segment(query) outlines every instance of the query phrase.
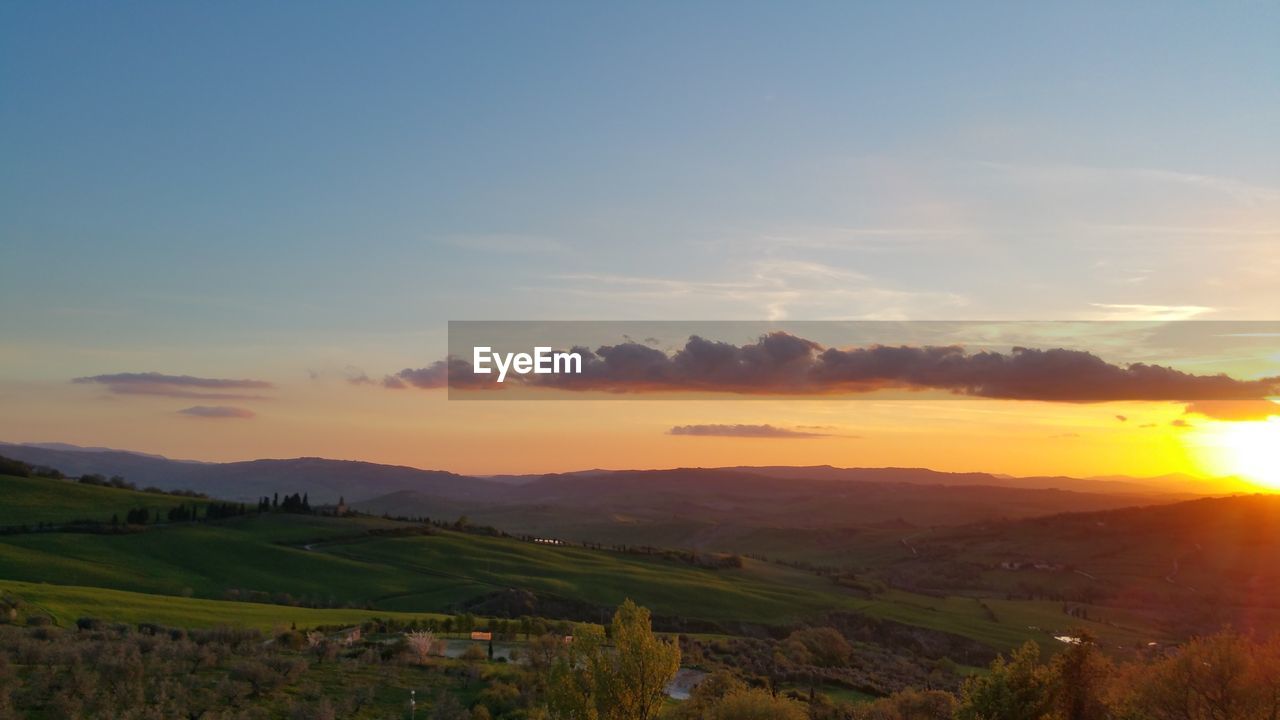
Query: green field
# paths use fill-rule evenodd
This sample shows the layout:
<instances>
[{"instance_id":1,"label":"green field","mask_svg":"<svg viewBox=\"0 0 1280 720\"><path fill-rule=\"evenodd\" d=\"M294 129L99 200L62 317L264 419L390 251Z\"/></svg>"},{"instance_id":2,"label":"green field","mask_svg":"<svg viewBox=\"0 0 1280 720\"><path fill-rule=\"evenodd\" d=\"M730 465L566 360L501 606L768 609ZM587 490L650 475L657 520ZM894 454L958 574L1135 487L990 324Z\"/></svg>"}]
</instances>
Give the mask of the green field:
<instances>
[{"instance_id":1,"label":"green field","mask_svg":"<svg viewBox=\"0 0 1280 720\"><path fill-rule=\"evenodd\" d=\"M742 570L711 570L666 560L444 531L429 536L385 537L363 534L373 530L410 526L377 519L339 519L305 516L273 515L150 529L141 533L97 535L70 533L41 533L0 537L0 577L70 585L104 587L148 593L222 599L232 590L283 593L313 604L370 606L381 609L411 611L437 610L510 587L610 608L629 596L643 602L657 613L700 619L783 624L829 609L853 608L857 600L815 575L750 561Z\"/></svg>"},{"instance_id":2,"label":"green field","mask_svg":"<svg viewBox=\"0 0 1280 720\"><path fill-rule=\"evenodd\" d=\"M1063 614L1061 603L979 598L969 593L938 597L891 589L872 593L843 587L816 573L749 558L737 569L711 569L657 556L547 545L362 516L338 518L270 512L209 522L157 525L129 533L37 532L0 536L0 578L21 591L61 620L77 615L200 626L227 622L262 627L290 621L302 624L351 622L378 613L455 613L476 601L514 588L535 594L540 605L594 615L631 598L661 617L712 623L732 633L741 624L784 626L818 620L830 612L854 613L973 639L1001 651L1030 639L1054 646L1051 636L1083 625L1110 645L1130 645L1154 639L1140 620L1091 607L1089 622ZM60 518L101 515L137 506L140 500L178 504L181 499L44 479L3 478L7 517ZM856 560L872 564L917 563L894 529L866 534L867 548Z\"/></svg>"},{"instance_id":3,"label":"green field","mask_svg":"<svg viewBox=\"0 0 1280 720\"><path fill-rule=\"evenodd\" d=\"M308 627L357 624L374 617L404 620L424 619L441 616L429 614L342 609L310 609L258 603L225 601L163 596L90 587L56 585L0 580L0 596L11 595L22 598L26 615L40 614L51 618L56 626L68 627L84 617L134 624L149 623L175 627L200 628L235 626L269 631L289 626Z\"/></svg>"},{"instance_id":4,"label":"green field","mask_svg":"<svg viewBox=\"0 0 1280 720\"><path fill-rule=\"evenodd\" d=\"M724 623L791 624L833 611L856 612L972 638L999 650L1045 634L1018 624L991 622L972 599L941 600L893 590L870 601L809 572L748 559L740 570L713 570L646 556L534 544L511 539L444 531L427 536L389 537L369 533L415 527L376 518L337 518L275 514L207 523L176 525L127 534L40 533L0 537L0 578L77 587L99 587L158 596L155 603L220 600L230 597L413 613L454 611L465 601L508 588L528 590L546 597L576 600L607 609L629 597L653 609L655 614ZM129 617L146 617L151 610L143 609Z\"/></svg>"},{"instance_id":5,"label":"green field","mask_svg":"<svg viewBox=\"0 0 1280 720\"><path fill-rule=\"evenodd\" d=\"M26 478L0 475L0 527L48 523L57 524L83 520L110 522L114 514L122 520L129 511L140 507L167 512L171 508L181 505L206 505L207 500L95 486L72 481L38 477Z\"/></svg>"}]
</instances>

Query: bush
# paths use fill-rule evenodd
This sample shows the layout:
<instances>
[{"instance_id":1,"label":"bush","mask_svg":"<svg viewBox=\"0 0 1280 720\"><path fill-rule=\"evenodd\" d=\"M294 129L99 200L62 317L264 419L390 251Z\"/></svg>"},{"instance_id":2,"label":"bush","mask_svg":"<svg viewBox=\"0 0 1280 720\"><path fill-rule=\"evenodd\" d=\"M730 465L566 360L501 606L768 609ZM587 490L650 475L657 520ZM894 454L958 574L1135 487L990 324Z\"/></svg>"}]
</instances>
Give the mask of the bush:
<instances>
[{"instance_id":1,"label":"bush","mask_svg":"<svg viewBox=\"0 0 1280 720\"><path fill-rule=\"evenodd\" d=\"M758 689L742 689L733 691L711 706L706 716L707 720L807 720L808 716L803 705L792 700L774 696L767 691Z\"/></svg>"},{"instance_id":2,"label":"bush","mask_svg":"<svg viewBox=\"0 0 1280 720\"><path fill-rule=\"evenodd\" d=\"M104 629L107 625L102 621L94 618L86 617L82 617L76 620L76 624L77 628L83 631L91 631Z\"/></svg>"}]
</instances>

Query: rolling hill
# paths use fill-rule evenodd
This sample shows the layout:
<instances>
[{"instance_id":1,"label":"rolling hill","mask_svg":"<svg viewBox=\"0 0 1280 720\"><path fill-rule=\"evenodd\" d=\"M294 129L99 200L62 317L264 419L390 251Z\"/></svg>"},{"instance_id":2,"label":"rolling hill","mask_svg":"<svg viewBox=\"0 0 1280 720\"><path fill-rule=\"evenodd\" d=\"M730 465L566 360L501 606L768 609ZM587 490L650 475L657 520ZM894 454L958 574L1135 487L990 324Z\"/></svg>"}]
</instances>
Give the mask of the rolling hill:
<instances>
[{"instance_id":1,"label":"rolling hill","mask_svg":"<svg viewBox=\"0 0 1280 720\"><path fill-rule=\"evenodd\" d=\"M508 489L499 502L468 502L409 490L356 503L361 510L375 514L448 518L465 515L475 521L511 531L573 540L692 548L749 553L826 563L835 561L864 542L863 536L887 533L896 539L929 527L1043 515L1066 511L1090 511L1156 503L1172 499L1152 494L1084 493L1059 490L984 486L765 477L752 472L706 469L667 470L551 475Z\"/></svg>"},{"instance_id":2,"label":"rolling hill","mask_svg":"<svg viewBox=\"0 0 1280 720\"><path fill-rule=\"evenodd\" d=\"M901 584L927 591L1031 597L1051 596L1127 609L1178 634L1215 629L1225 623L1241 628L1273 629L1280 626L1280 495L1253 495L1195 500L1170 505L1068 514L986 523L922 533L911 539L913 553L883 565L880 572Z\"/></svg>"},{"instance_id":3,"label":"rolling hill","mask_svg":"<svg viewBox=\"0 0 1280 720\"><path fill-rule=\"evenodd\" d=\"M446 472L362 462L317 458L267 459L227 463L210 463L176 460L118 450L103 451L6 444L0 444L0 454L32 464L54 467L71 476L86 474L121 475L140 487L153 486L169 490L190 490L229 500L251 502L264 495L308 492L315 503L335 503L342 497L351 500L374 497L402 490L413 490L444 498L480 500L500 496L504 488L502 484Z\"/></svg>"},{"instance_id":4,"label":"rolling hill","mask_svg":"<svg viewBox=\"0 0 1280 720\"><path fill-rule=\"evenodd\" d=\"M0 475L0 528L46 524L60 524L81 521L110 522L114 516L123 520L130 510L145 508L163 513L179 505L204 507L210 500L95 486L72 481L38 477L26 478Z\"/></svg>"},{"instance_id":5,"label":"rolling hill","mask_svg":"<svg viewBox=\"0 0 1280 720\"><path fill-rule=\"evenodd\" d=\"M226 499L251 501L266 493L308 491L317 502L335 502L341 495L352 501L365 501L396 492L414 492L437 498L512 504L553 500L556 493L568 489L596 489L609 486L622 487L638 478L662 482L664 477L691 477L712 487L734 491L782 490L809 483L947 486L975 486L1027 490L1053 489L1090 495L1177 499L1221 493L1226 486L1251 492L1257 489L1230 478L1208 481L1182 476L1142 479L1126 478L1014 477L985 473L951 473L919 468L839 468L828 466L786 467L679 468L653 471L597 470L552 474L481 477L459 475L451 472L365 462L316 458L268 459L223 463L174 460L155 455L98 448L81 448L63 443L19 444L0 443L0 454L33 464L56 467L71 476L92 473L124 476L138 485L198 491Z\"/></svg>"},{"instance_id":6,"label":"rolling hill","mask_svg":"<svg viewBox=\"0 0 1280 720\"><path fill-rule=\"evenodd\" d=\"M920 484L955 486L973 485L1030 489L1055 489L1092 493L1141 495L1154 493L1192 497L1239 491L1254 492L1259 488L1236 477L1206 479L1183 474L1172 474L1155 477L1137 478L1122 476L1078 478L1066 476L1027 476L1021 477L979 472L942 472L924 468L846 468L820 465L816 466L743 466L723 469L753 473L783 479L819 479L858 482L902 482Z\"/></svg>"},{"instance_id":7,"label":"rolling hill","mask_svg":"<svg viewBox=\"0 0 1280 720\"><path fill-rule=\"evenodd\" d=\"M141 618L152 608L205 623L223 610L257 624L267 621L258 609L206 604L230 601L371 613L470 613L594 619L628 597L651 608L662 628L751 634L837 616L854 617L947 639L948 647L1001 649L1083 625L1102 637L1132 647L1230 621L1239 627L1280 628L1280 573L1272 559L1280 552L1280 496L1250 496L1014 518L1003 517L962 525L913 526L898 520L870 523L875 514L919 505L919 512L983 512L993 498L1009 498L1020 512L1033 512L1044 503L1113 503L1126 496L1077 494L1049 490L822 481L783 493L776 479L725 471L699 471L697 505L690 504L689 475L670 472L550 477L507 489L514 501L553 499L536 522L578 517L579 529L640 528L669 539L660 546L680 549L687 528L662 516L675 511L702 518L697 538L718 527L722 543L750 543L783 556L780 547L824 559L830 570L748 556L729 566L624 543L625 549L560 545L491 534L476 526L461 529L370 516L338 517L272 512L205 521L151 525L126 532L17 532L0 537L0 577L9 583L48 583L49 602L84 608L99 598L113 609ZM8 512L32 517L105 519L112 508L171 498L46 478L0 478ZM630 524L611 515L647 490L649 513ZM840 529L819 526L858 511L864 527ZM487 511L513 522L530 506L514 504ZM582 490L580 484L604 483L606 488ZM964 505L970 492L982 501ZM734 525L735 516L757 524Z\"/></svg>"}]
</instances>

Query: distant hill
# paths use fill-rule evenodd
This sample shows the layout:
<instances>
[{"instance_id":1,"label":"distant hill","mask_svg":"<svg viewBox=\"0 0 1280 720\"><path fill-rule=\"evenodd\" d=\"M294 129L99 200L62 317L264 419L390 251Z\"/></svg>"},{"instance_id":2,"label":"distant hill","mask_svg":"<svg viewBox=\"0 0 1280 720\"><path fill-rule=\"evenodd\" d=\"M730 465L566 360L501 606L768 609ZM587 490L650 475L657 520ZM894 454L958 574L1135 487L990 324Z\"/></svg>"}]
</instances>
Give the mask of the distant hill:
<instances>
[{"instance_id":1,"label":"distant hill","mask_svg":"<svg viewBox=\"0 0 1280 720\"><path fill-rule=\"evenodd\" d=\"M200 463L129 452L44 443L39 445L0 445L0 454L76 474L122 475L139 487L194 491L229 500L252 502L262 495L308 493L313 504L336 502L341 497L364 511L395 516L469 517L507 530L586 539L752 551L768 540L744 541L764 528L824 530L886 526L928 527L1170 502L1185 498L1142 482L1119 479L1013 478L983 473L949 473L913 468L755 467L612 471L594 470L557 474L472 477L444 471L321 458L268 459L226 463Z\"/></svg>"},{"instance_id":2,"label":"distant hill","mask_svg":"<svg viewBox=\"0 0 1280 720\"><path fill-rule=\"evenodd\" d=\"M956 486L974 485L1031 489L1059 489L1081 492L1131 494L1166 494L1187 499L1233 492L1256 493L1261 488L1236 477L1202 478L1184 474L1170 474L1152 477L1106 476L1079 478L1068 476L1013 476L1005 474L977 472L945 472L925 468L885 467L879 468L837 467L829 465L807 466L733 466L701 469L748 473L781 479L806 480L836 480L848 482L885 482ZM550 475L546 474L510 474L483 477L488 480L514 485L527 485ZM600 477L630 471L620 470L592 469L552 475L558 476Z\"/></svg>"},{"instance_id":3,"label":"distant hill","mask_svg":"<svg viewBox=\"0 0 1280 720\"><path fill-rule=\"evenodd\" d=\"M884 568L901 585L945 593L958 590L1053 595L1129 608L1159 618L1177 633L1212 631L1229 622L1237 627L1277 626L1280 617L1280 494L1200 499L1172 504L982 523L916 535L911 542L915 552Z\"/></svg>"},{"instance_id":4,"label":"distant hill","mask_svg":"<svg viewBox=\"0 0 1280 720\"><path fill-rule=\"evenodd\" d=\"M500 495L504 488L502 484L447 472L362 462L317 458L273 459L226 463L196 463L115 450L101 451L82 449L73 450L6 444L0 446L0 454L30 463L56 468L71 477L86 474L121 475L140 487L152 486L167 490L191 490L230 500L249 501L278 492L284 494L298 492L309 493L312 503L332 503L343 497L349 501L372 498L403 490L412 490L448 499L482 500Z\"/></svg>"},{"instance_id":5,"label":"distant hill","mask_svg":"<svg viewBox=\"0 0 1280 720\"><path fill-rule=\"evenodd\" d=\"M853 546L866 544L868 535L890 537L892 542L929 528L1046 515L1068 511L1092 511L1173 501L1173 497L1156 494L1091 493L981 485L930 485L918 483L774 478L748 471L685 468L666 470L550 475L507 488L498 500L480 503L436 497L421 492L405 491L356 503L356 507L370 513L445 518L467 515L473 522L492 525L504 530L565 539L633 545L648 545L752 553L782 558L835 563Z\"/></svg>"},{"instance_id":6,"label":"distant hill","mask_svg":"<svg viewBox=\"0 0 1280 720\"><path fill-rule=\"evenodd\" d=\"M32 442L18 444L18 446L75 452L91 452L95 453L108 452L121 452L155 459L172 460L162 455L146 453L135 451L95 446L82 446L60 442ZM0 442L0 448L16 446L14 444ZM180 462L197 463L202 461L186 460L174 460Z\"/></svg>"},{"instance_id":7,"label":"distant hill","mask_svg":"<svg viewBox=\"0 0 1280 720\"><path fill-rule=\"evenodd\" d=\"M725 469L759 474L778 478L839 480L857 482L901 482L946 485L977 485L1034 489L1058 489L1084 492L1134 494L1162 493L1195 496L1218 494L1229 491L1254 492L1256 487L1237 478L1204 479L1182 474L1172 474L1149 478L1135 478L1124 476L1077 478L1066 476L1031 476L1023 477L977 472L944 472L921 468L841 468L828 465L812 466L738 466Z\"/></svg>"},{"instance_id":8,"label":"distant hill","mask_svg":"<svg viewBox=\"0 0 1280 720\"><path fill-rule=\"evenodd\" d=\"M0 536L0 574L8 579L213 598L244 590L332 604L358 603L384 610L481 611L526 592L546 612L592 614L626 596L641 597L659 613L718 622L790 622L830 608L869 613L917 626L958 633L1000 648L1091 620L1099 631L1140 638L1183 637L1231 623L1239 628L1280 628L1280 496L1250 496L1171 502L1169 495L877 480L782 478L747 470L684 468L644 471L602 471L534 476L515 484L411 468L310 458L223 463L187 463L123 452L7 446L0 453L75 472L120 473L140 485L203 490L218 498L306 491L317 504L341 492L367 513L452 519L462 515L512 533L604 544L607 552L411 525L369 516L334 518L276 513L210 522L149 525L145 532L67 532L15 526L89 519L103 521L141 505L154 509L200 501L38 478L0 478L8 534ZM713 570L679 559L711 556L712 550L748 554L742 570ZM891 470L865 477L931 477L931 471ZM815 565L847 572L823 576L803 569ZM643 546L698 551L673 556ZM765 559L801 561L788 568ZM380 493L360 501L359 491Z\"/></svg>"}]
</instances>

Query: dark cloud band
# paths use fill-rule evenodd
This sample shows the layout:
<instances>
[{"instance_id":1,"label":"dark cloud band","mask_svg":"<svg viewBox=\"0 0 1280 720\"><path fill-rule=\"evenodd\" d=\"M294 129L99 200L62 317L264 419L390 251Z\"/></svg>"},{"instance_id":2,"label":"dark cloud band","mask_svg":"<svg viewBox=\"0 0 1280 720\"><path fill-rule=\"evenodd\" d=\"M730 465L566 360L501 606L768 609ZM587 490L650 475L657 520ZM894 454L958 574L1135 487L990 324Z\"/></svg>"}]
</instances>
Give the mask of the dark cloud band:
<instances>
[{"instance_id":1,"label":"dark cloud band","mask_svg":"<svg viewBox=\"0 0 1280 720\"><path fill-rule=\"evenodd\" d=\"M152 395L180 398L197 399L258 399L262 396L249 391L268 390L274 386L268 381L243 379L205 378L187 375L171 375L155 372L106 374L76 378L72 382L80 384L96 384L105 386L110 392L117 394Z\"/></svg>"},{"instance_id":2,"label":"dark cloud band","mask_svg":"<svg viewBox=\"0 0 1280 720\"><path fill-rule=\"evenodd\" d=\"M1083 350L1015 348L1006 353L989 351L969 352L957 345L829 347L783 332L773 332L742 346L693 336L672 354L634 341L594 349L572 348L584 358L580 375L530 375L508 380L507 385L616 393L723 393L743 395L851 395L883 390L937 390L970 397L1076 403L1123 401L1158 401L1259 400L1280 392L1280 378L1242 380L1223 375L1198 375L1151 363L1114 364ZM456 358L418 370L406 369L383 382L390 387L498 388L489 376L473 374L467 361Z\"/></svg>"}]
</instances>

